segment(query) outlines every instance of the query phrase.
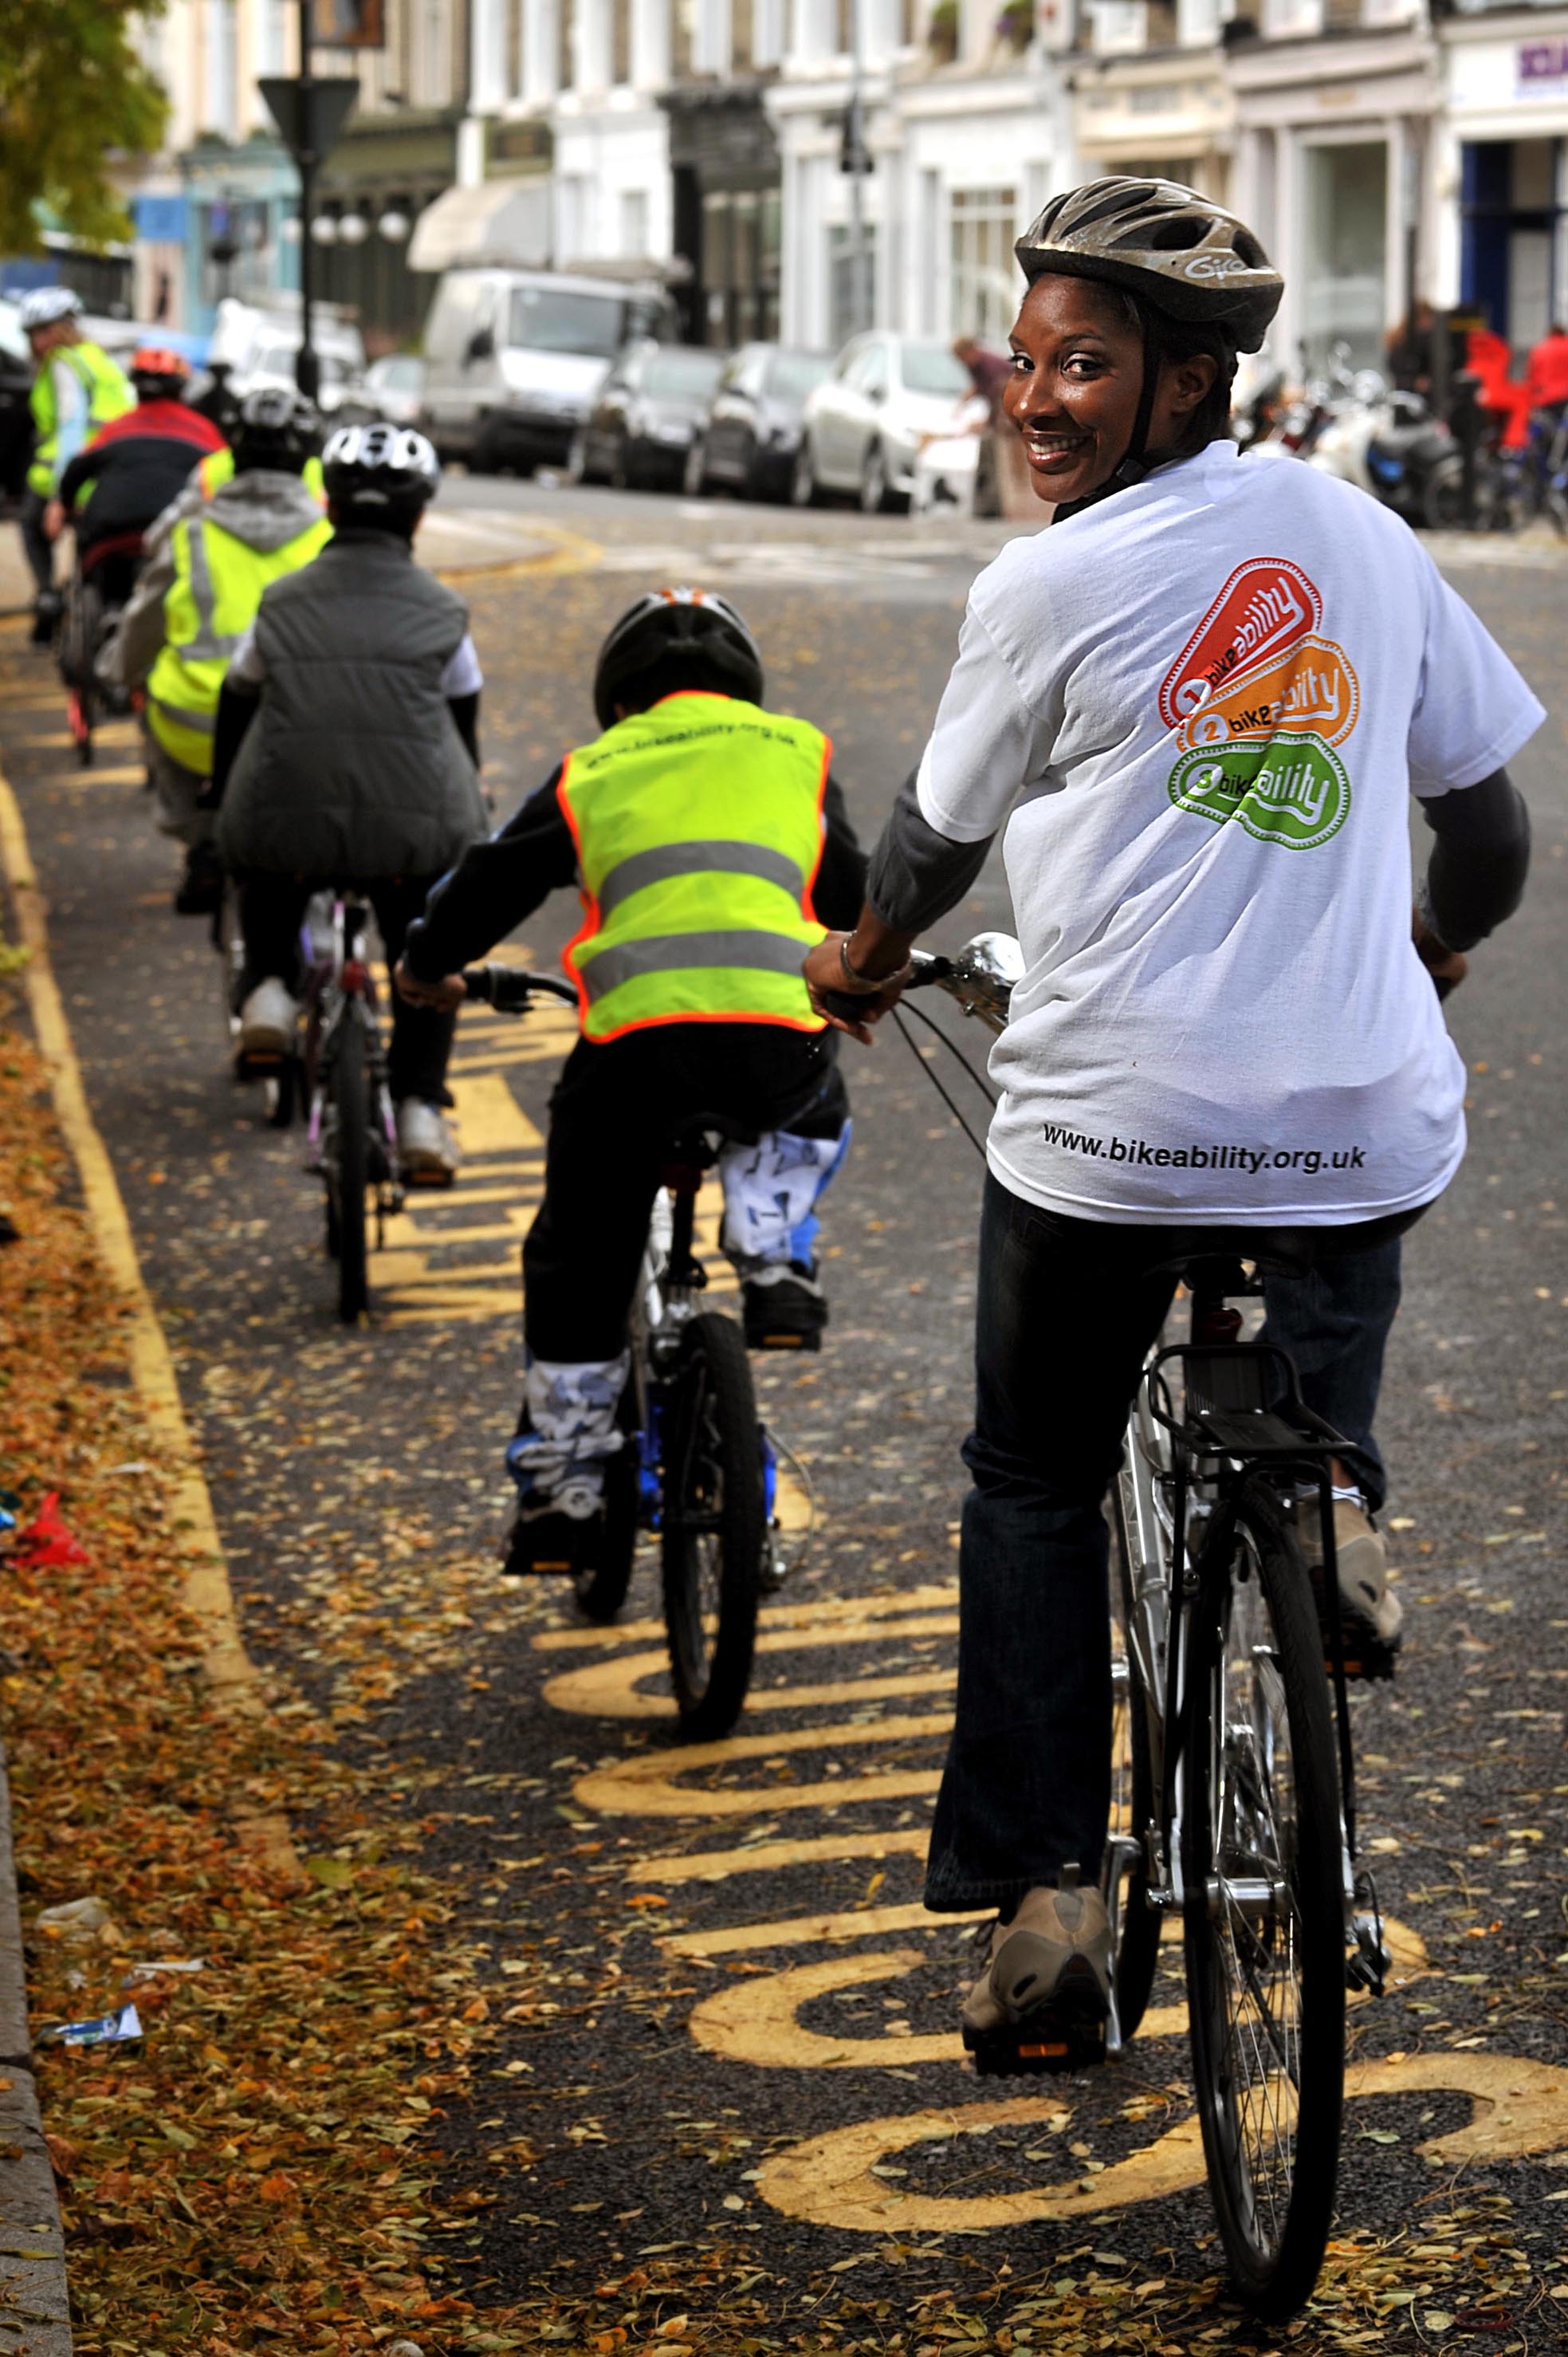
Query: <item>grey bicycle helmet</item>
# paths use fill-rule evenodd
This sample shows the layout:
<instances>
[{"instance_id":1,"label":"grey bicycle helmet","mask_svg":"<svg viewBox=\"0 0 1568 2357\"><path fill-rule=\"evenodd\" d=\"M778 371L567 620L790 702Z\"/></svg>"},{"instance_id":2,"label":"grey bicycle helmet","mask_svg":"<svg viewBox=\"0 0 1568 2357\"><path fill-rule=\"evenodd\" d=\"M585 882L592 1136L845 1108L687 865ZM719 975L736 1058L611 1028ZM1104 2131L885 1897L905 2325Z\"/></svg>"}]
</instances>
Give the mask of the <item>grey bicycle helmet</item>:
<instances>
[{"instance_id":1,"label":"grey bicycle helmet","mask_svg":"<svg viewBox=\"0 0 1568 2357\"><path fill-rule=\"evenodd\" d=\"M1053 198L1015 244L1015 256L1030 283L1047 273L1080 276L1113 285L1175 319L1219 327L1238 351L1260 349L1283 296L1283 282L1255 235L1229 210L1190 188L1174 182L1110 176Z\"/></svg>"},{"instance_id":2,"label":"grey bicycle helmet","mask_svg":"<svg viewBox=\"0 0 1568 2357\"><path fill-rule=\"evenodd\" d=\"M231 439L236 474L255 468L298 474L319 447L319 424L314 405L286 385L260 388L244 397Z\"/></svg>"},{"instance_id":3,"label":"grey bicycle helmet","mask_svg":"<svg viewBox=\"0 0 1568 2357\"><path fill-rule=\"evenodd\" d=\"M712 677L717 691L754 704L761 701L765 687L762 660L755 640L736 609L724 597L692 587L677 587L647 593L635 601L611 630L600 649L594 683L594 706L601 728L611 727L628 683L674 659L695 673Z\"/></svg>"},{"instance_id":4,"label":"grey bicycle helmet","mask_svg":"<svg viewBox=\"0 0 1568 2357\"><path fill-rule=\"evenodd\" d=\"M28 333L81 315L84 307L81 296L70 288L57 285L31 290L23 296L18 306L18 322L24 332Z\"/></svg>"},{"instance_id":5,"label":"grey bicycle helmet","mask_svg":"<svg viewBox=\"0 0 1568 2357\"><path fill-rule=\"evenodd\" d=\"M418 512L434 495L440 480L440 464L431 442L413 429L381 423L341 427L331 435L323 455L323 480L328 499L338 511L369 521L407 519Z\"/></svg>"}]
</instances>

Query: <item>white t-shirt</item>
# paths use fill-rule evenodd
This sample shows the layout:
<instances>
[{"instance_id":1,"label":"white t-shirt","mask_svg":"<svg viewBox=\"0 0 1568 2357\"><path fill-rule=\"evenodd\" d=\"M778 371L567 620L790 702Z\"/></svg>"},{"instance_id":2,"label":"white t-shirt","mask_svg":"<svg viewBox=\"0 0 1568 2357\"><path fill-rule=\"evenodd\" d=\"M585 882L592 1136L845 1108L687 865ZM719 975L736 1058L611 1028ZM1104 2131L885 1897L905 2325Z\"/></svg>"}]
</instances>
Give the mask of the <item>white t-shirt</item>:
<instances>
[{"instance_id":1,"label":"white t-shirt","mask_svg":"<svg viewBox=\"0 0 1568 2357\"><path fill-rule=\"evenodd\" d=\"M1412 942L1408 801L1474 785L1509 760L1545 717L1538 700L1404 523L1365 494L1299 463L1248 458L1222 442L1039 535L1014 541L972 586L961 646L917 780L923 816L949 839L975 842L1000 830L1026 970L990 1066L1004 1093L989 1135L990 1167L1012 1192L1068 1214L1117 1222L1340 1223L1426 1202L1445 1186L1464 1153L1464 1070Z\"/></svg>"}]
</instances>

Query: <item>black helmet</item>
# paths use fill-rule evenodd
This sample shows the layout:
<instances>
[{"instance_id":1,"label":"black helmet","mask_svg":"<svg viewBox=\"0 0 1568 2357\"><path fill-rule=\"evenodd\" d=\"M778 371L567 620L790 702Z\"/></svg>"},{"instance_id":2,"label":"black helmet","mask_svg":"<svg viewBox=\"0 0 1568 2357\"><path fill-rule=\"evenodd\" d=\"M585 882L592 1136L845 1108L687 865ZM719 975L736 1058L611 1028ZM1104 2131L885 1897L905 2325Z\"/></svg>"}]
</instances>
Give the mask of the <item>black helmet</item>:
<instances>
[{"instance_id":1,"label":"black helmet","mask_svg":"<svg viewBox=\"0 0 1568 2357\"><path fill-rule=\"evenodd\" d=\"M244 398L231 438L236 474L254 468L297 474L319 446L319 426L316 410L306 399L285 385L255 390Z\"/></svg>"},{"instance_id":2,"label":"black helmet","mask_svg":"<svg viewBox=\"0 0 1568 2357\"><path fill-rule=\"evenodd\" d=\"M646 593L632 605L611 630L600 650L594 683L594 705L601 728L611 727L628 683L675 657L682 666L712 677L719 690L752 703L760 703L765 687L761 654L743 619L728 601L714 593L681 586Z\"/></svg>"},{"instance_id":3,"label":"black helmet","mask_svg":"<svg viewBox=\"0 0 1568 2357\"><path fill-rule=\"evenodd\" d=\"M434 495L440 479L440 466L434 447L424 436L411 428L379 423L340 427L330 436L323 455L323 479L328 500L340 511L370 522L384 521L404 528Z\"/></svg>"},{"instance_id":4,"label":"black helmet","mask_svg":"<svg viewBox=\"0 0 1568 2357\"><path fill-rule=\"evenodd\" d=\"M1237 351L1260 349L1283 296L1283 281L1254 234L1230 211L1189 188L1169 181L1109 176L1053 198L1015 246L1015 257L1030 283L1047 274L1072 275L1111 284L1173 319L1219 328Z\"/></svg>"}]
</instances>

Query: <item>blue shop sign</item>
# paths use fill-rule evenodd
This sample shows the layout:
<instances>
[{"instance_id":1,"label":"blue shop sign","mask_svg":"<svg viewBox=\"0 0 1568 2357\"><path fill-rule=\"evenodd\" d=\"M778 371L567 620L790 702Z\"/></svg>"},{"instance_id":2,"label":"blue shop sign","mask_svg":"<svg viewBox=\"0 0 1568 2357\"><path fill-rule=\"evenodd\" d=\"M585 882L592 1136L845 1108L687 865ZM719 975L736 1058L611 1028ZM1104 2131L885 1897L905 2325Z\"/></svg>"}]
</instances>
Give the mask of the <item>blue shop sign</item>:
<instances>
[{"instance_id":1,"label":"blue shop sign","mask_svg":"<svg viewBox=\"0 0 1568 2357\"><path fill-rule=\"evenodd\" d=\"M164 243L183 243L187 234L188 212L188 198L182 193L167 195L140 195L133 199L130 209L134 216L138 238L144 242Z\"/></svg>"}]
</instances>

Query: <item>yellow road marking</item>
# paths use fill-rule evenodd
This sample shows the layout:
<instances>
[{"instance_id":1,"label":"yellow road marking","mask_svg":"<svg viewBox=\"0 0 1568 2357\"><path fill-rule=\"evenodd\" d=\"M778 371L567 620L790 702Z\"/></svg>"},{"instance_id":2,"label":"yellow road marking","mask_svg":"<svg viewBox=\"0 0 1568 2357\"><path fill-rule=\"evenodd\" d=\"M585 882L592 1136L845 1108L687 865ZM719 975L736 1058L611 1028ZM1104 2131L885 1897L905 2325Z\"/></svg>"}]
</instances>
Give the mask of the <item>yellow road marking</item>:
<instances>
[{"instance_id":1,"label":"yellow road marking","mask_svg":"<svg viewBox=\"0 0 1568 2357\"><path fill-rule=\"evenodd\" d=\"M561 526L535 522L531 518L529 529L532 533L557 544L542 553L473 565L433 568L437 578L459 588L473 581L489 582L531 576L542 576L591 570L603 560L603 546ZM443 520L460 518L463 510L441 511Z\"/></svg>"},{"instance_id":2,"label":"yellow road marking","mask_svg":"<svg viewBox=\"0 0 1568 2357\"><path fill-rule=\"evenodd\" d=\"M45 901L36 877L20 809L8 780L0 773L0 863L15 903L19 938L29 952L23 977L38 1045L49 1073L55 1115L76 1165L99 1255L124 1308L128 1361L141 1409L169 1468L169 1522L188 1565L182 1599L204 1631L204 1674L224 1698L243 1708L261 1710L256 1671L244 1648L210 1495L197 1462L167 1342L143 1278L127 1213L106 1147L93 1120L49 955ZM267 1846L282 1864L296 1865L287 1835L274 1832Z\"/></svg>"},{"instance_id":3,"label":"yellow road marking","mask_svg":"<svg viewBox=\"0 0 1568 2357\"><path fill-rule=\"evenodd\" d=\"M656 1944L669 1953L699 1960L716 1955L752 1952L766 1947L848 1941L908 1930L933 1931L942 1925L985 1921L995 1913L994 1908L933 1917L919 1901L892 1906L875 1907L763 1922L724 1926L706 1932L673 1933L660 1937Z\"/></svg>"},{"instance_id":4,"label":"yellow road marking","mask_svg":"<svg viewBox=\"0 0 1568 2357\"><path fill-rule=\"evenodd\" d=\"M957 1587L954 1582L916 1584L902 1591L878 1595L822 1598L761 1608L758 1622L765 1629L786 1627L809 1630L823 1622L895 1620L889 1635L956 1632ZM610 1646L663 1637L663 1620L647 1618L604 1630L575 1627L537 1632L530 1641L535 1651L552 1651ZM906 1619L940 1605L949 1609L936 1618ZM806 1635L801 1643L818 1641ZM832 1635L822 1641L835 1641Z\"/></svg>"},{"instance_id":5,"label":"yellow road marking","mask_svg":"<svg viewBox=\"0 0 1568 2357\"><path fill-rule=\"evenodd\" d=\"M941 1781L939 1770L886 1770L807 1783L743 1787L692 1788L679 1780L703 1767L731 1765L805 1749L830 1750L851 1745L946 1737L950 1723L944 1714L886 1719L874 1725L841 1724L683 1747L678 1756L654 1752L612 1761L580 1777L573 1787L577 1804L604 1813L667 1816L728 1816L828 1807L934 1793Z\"/></svg>"},{"instance_id":6,"label":"yellow road marking","mask_svg":"<svg viewBox=\"0 0 1568 2357\"><path fill-rule=\"evenodd\" d=\"M929 1841L929 1828L918 1825L876 1833L833 1835L751 1844L730 1849L715 1849L649 1857L627 1866L625 1879L635 1884L721 1881L739 1873L775 1871L796 1866L905 1855L925 1856Z\"/></svg>"},{"instance_id":7,"label":"yellow road marking","mask_svg":"<svg viewBox=\"0 0 1568 2357\"><path fill-rule=\"evenodd\" d=\"M595 1662L564 1673L545 1684L543 1698L557 1709L587 1716L629 1718L666 1717L671 1710L669 1696L640 1692L639 1682L668 1668L668 1653L662 1647L630 1655ZM956 1684L956 1669L941 1668L899 1674L841 1680L820 1684L751 1688L747 1699L748 1712L845 1706L945 1691ZM886 1628L851 1628L802 1639L789 1632L767 1632L757 1641L757 1652L793 1650L805 1643L837 1646L870 1637L886 1638Z\"/></svg>"},{"instance_id":8,"label":"yellow road marking","mask_svg":"<svg viewBox=\"0 0 1568 2357\"><path fill-rule=\"evenodd\" d=\"M33 781L40 790L76 791L104 786L144 785L145 778L145 763L114 767L88 766L46 772Z\"/></svg>"}]
</instances>

